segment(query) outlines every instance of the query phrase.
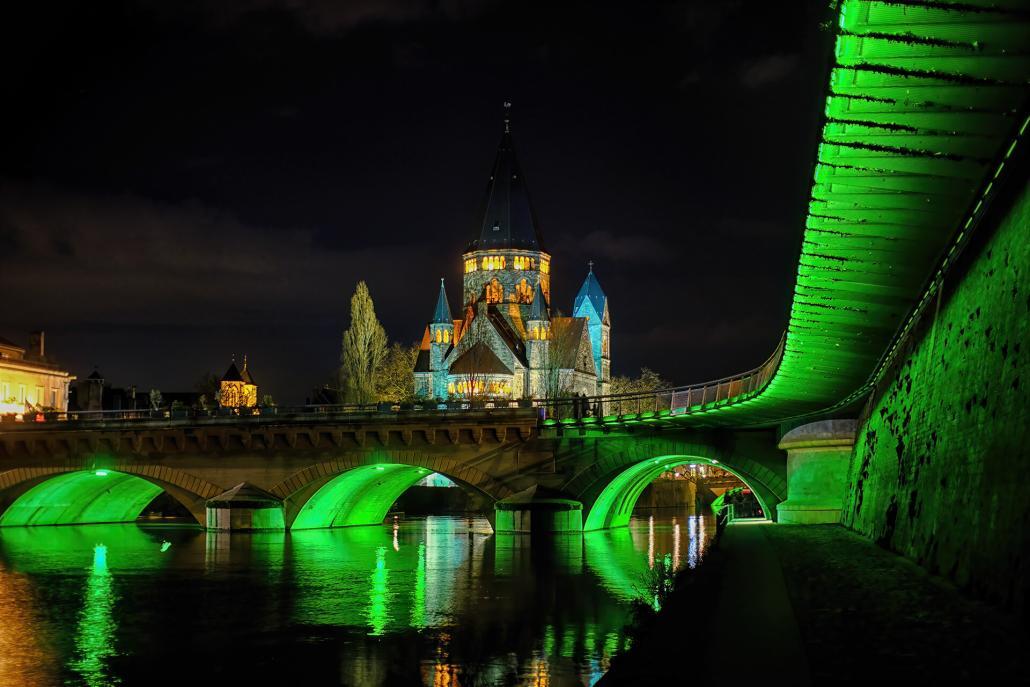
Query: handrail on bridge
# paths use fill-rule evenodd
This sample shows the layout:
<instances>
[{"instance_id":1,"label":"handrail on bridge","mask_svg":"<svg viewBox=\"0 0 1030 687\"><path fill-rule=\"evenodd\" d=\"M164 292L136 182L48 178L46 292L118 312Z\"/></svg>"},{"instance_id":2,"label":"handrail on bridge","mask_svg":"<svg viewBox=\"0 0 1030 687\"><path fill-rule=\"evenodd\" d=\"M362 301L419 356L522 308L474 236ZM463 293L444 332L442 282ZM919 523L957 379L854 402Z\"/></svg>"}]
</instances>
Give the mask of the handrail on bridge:
<instances>
[{"instance_id":1,"label":"handrail on bridge","mask_svg":"<svg viewBox=\"0 0 1030 687\"><path fill-rule=\"evenodd\" d=\"M547 408L546 425L558 422L574 422L591 415L596 418L611 416L622 417L632 415L640 417L648 414L674 416L704 411L749 399L762 390L772 379L782 360L786 338L785 333L770 357L756 368L739 374L698 384L638 392L587 397L585 405L583 398L563 398L534 401L535 406Z\"/></svg>"},{"instance_id":2,"label":"handrail on bridge","mask_svg":"<svg viewBox=\"0 0 1030 687\"><path fill-rule=\"evenodd\" d=\"M0 416L0 430L49 422L66 422L101 425L111 422L196 421L283 419L343 419L357 415L376 415L418 412L490 413L508 409L536 409L543 425L580 421L591 416L597 419L612 417L616 422L626 417L675 416L704 411L745 400L758 394L771 380L782 359L785 341L785 334L771 356L761 365L747 372L699 384L640 392L574 398L505 400L476 400L462 399L442 401L427 400L403 403L337 404L314 404L295 406L216 407L211 409L189 407L143 408L83 411L27 411L21 415L22 422L12 422L14 415Z\"/></svg>"}]
</instances>

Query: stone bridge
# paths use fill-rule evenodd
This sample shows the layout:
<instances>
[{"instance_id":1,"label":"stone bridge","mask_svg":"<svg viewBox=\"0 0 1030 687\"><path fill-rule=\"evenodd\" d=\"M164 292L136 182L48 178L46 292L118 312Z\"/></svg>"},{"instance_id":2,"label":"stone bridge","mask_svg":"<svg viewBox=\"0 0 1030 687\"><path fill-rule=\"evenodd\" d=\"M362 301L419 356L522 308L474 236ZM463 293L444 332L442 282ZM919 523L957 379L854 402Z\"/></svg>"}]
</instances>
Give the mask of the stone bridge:
<instances>
[{"instance_id":1,"label":"stone bridge","mask_svg":"<svg viewBox=\"0 0 1030 687\"><path fill-rule=\"evenodd\" d=\"M592 530L625 525L641 490L662 471L683 463L718 464L750 485L770 516L787 496L787 460L774 429L743 429L542 427L533 409L503 409L456 414L405 413L336 418L212 418L206 421L191 420L25 423L0 432L0 526L132 521L163 490L180 502L202 525L222 529L280 528L301 529L379 523L400 494L431 472L443 474L476 496L483 509L497 508L499 529L510 531Z\"/></svg>"}]
</instances>

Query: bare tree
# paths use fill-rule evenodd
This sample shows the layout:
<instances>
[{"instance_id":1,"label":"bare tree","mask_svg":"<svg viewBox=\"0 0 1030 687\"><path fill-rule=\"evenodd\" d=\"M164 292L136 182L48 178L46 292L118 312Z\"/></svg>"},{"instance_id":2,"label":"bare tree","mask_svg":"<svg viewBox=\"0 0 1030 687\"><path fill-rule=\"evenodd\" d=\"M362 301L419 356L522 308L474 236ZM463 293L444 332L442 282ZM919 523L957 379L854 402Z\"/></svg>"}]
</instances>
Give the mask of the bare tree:
<instances>
[{"instance_id":1,"label":"bare tree","mask_svg":"<svg viewBox=\"0 0 1030 687\"><path fill-rule=\"evenodd\" d=\"M573 319L559 316L552 319L548 334L548 344L544 358L543 373L543 383L545 398L554 401L570 398L572 391L573 376L576 368L576 355L579 345L579 339L576 335L579 330L574 326ZM571 407L567 408L562 404L551 405L552 412L556 418L570 414Z\"/></svg>"},{"instance_id":2,"label":"bare tree","mask_svg":"<svg viewBox=\"0 0 1030 687\"><path fill-rule=\"evenodd\" d=\"M415 395L414 376L413 372L419 349L418 345L406 345L394 342L388 350L376 374L376 401L392 401L407 402L413 400Z\"/></svg>"},{"instance_id":3,"label":"bare tree","mask_svg":"<svg viewBox=\"0 0 1030 687\"><path fill-rule=\"evenodd\" d=\"M459 389L459 395L471 401L475 402L483 399L487 392L487 379L486 366L494 355L490 349L488 335L485 329L486 325L485 321L476 322L477 318L472 320L459 342L462 352L459 357L460 362L459 371L463 388Z\"/></svg>"},{"instance_id":4,"label":"bare tree","mask_svg":"<svg viewBox=\"0 0 1030 687\"><path fill-rule=\"evenodd\" d=\"M351 325L343 334L341 357L341 386L346 402L357 403L372 403L376 398L376 374L382 364L387 352L387 337L384 329L376 317L373 302L365 282L361 281L357 285L350 304Z\"/></svg>"}]
</instances>

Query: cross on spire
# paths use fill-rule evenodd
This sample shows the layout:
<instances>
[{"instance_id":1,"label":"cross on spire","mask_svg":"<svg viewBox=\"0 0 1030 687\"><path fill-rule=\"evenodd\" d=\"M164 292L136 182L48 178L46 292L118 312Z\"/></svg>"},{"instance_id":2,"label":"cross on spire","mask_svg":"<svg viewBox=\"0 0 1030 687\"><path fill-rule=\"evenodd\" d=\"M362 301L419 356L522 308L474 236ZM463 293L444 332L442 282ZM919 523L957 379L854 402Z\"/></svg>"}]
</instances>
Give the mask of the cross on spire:
<instances>
[{"instance_id":1,"label":"cross on spire","mask_svg":"<svg viewBox=\"0 0 1030 687\"><path fill-rule=\"evenodd\" d=\"M592 273L594 264L594 262L593 260L589 260L588 263L589 272Z\"/></svg>"},{"instance_id":2,"label":"cross on spire","mask_svg":"<svg viewBox=\"0 0 1030 687\"><path fill-rule=\"evenodd\" d=\"M510 112L512 104L511 102L506 100L503 104L504 110L504 119L505 133L510 133Z\"/></svg>"}]
</instances>

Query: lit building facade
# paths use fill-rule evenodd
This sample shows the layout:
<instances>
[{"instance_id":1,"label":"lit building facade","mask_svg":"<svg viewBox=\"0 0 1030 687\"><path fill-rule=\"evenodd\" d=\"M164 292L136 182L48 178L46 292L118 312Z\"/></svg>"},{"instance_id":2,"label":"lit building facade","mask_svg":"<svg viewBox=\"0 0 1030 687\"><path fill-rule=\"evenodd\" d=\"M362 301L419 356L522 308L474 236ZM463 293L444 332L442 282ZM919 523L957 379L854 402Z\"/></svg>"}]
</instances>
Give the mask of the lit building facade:
<instances>
[{"instance_id":1,"label":"lit building facade","mask_svg":"<svg viewBox=\"0 0 1030 687\"><path fill-rule=\"evenodd\" d=\"M27 412L48 410L67 411L69 384L76 378L68 372L63 370L56 362L46 356L44 332L35 332L31 335L30 346L26 349L0 337L0 415L14 414L19 415Z\"/></svg>"},{"instance_id":2,"label":"lit building facade","mask_svg":"<svg viewBox=\"0 0 1030 687\"><path fill-rule=\"evenodd\" d=\"M219 405L223 407L237 408L242 407L253 407L257 405L258 395L258 389L257 385L248 369L247 360L245 355L242 369L237 367L234 359L220 381L219 390Z\"/></svg>"},{"instance_id":3,"label":"lit building facade","mask_svg":"<svg viewBox=\"0 0 1030 687\"><path fill-rule=\"evenodd\" d=\"M551 305L551 256L545 249L523 175L513 149L508 114L488 184L479 231L463 253L462 308L457 317L453 316L443 278L432 318L424 332L414 373L416 392L422 398L473 398L511 400L568 396L577 393L593 396L607 393L610 380L610 316L607 298L591 268L574 302L571 316L561 316Z\"/></svg>"}]
</instances>

